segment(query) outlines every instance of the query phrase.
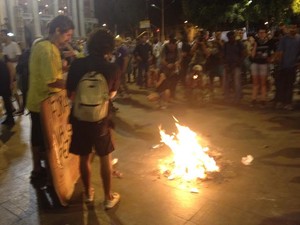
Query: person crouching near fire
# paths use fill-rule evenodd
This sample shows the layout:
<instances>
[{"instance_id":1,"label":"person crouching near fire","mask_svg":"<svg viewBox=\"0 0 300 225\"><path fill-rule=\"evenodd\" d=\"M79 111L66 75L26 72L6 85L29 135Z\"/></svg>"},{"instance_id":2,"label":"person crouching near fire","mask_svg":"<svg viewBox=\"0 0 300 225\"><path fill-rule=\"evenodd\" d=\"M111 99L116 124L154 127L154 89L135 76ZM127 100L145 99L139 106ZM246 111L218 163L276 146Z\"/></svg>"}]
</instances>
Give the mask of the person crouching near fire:
<instances>
[{"instance_id":1,"label":"person crouching near fire","mask_svg":"<svg viewBox=\"0 0 300 225\"><path fill-rule=\"evenodd\" d=\"M157 79L154 84L155 84L155 91L151 93L147 96L147 99L152 102L157 102L157 107L160 109L166 109L168 106L170 99L171 94L170 89L170 83L166 76L166 74L161 71L159 71L159 74Z\"/></svg>"}]
</instances>

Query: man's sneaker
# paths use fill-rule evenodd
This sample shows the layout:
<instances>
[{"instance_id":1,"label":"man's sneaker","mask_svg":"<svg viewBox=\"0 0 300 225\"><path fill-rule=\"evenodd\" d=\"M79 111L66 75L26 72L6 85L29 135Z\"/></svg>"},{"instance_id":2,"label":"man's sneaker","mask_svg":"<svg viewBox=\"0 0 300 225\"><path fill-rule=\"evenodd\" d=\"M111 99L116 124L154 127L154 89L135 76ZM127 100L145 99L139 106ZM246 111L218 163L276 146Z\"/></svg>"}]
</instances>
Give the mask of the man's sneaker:
<instances>
[{"instance_id":1,"label":"man's sneaker","mask_svg":"<svg viewBox=\"0 0 300 225\"><path fill-rule=\"evenodd\" d=\"M104 208L107 210L113 208L120 200L120 195L117 193L115 192L112 194L113 198L112 200L105 200L104 203Z\"/></svg>"},{"instance_id":2,"label":"man's sneaker","mask_svg":"<svg viewBox=\"0 0 300 225\"><path fill-rule=\"evenodd\" d=\"M94 188L90 188L89 193L85 193L85 203L90 203L94 201L94 197L95 193Z\"/></svg>"}]
</instances>

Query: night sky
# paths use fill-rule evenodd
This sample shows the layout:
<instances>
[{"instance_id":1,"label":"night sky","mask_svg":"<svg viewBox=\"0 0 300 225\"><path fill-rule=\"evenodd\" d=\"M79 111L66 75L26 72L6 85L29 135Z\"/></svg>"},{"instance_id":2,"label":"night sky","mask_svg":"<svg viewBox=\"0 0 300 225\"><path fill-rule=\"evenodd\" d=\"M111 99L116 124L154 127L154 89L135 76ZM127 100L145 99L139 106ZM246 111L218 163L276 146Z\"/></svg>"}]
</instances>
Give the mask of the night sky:
<instances>
[{"instance_id":1,"label":"night sky","mask_svg":"<svg viewBox=\"0 0 300 225\"><path fill-rule=\"evenodd\" d=\"M140 21L146 19L148 14L151 23L156 27L161 28L161 10L151 7L151 4L154 4L161 8L161 0L139 0L139 6L140 11L138 12ZM185 19L182 15L181 0L165 0L165 27L172 26L183 23ZM108 1L112 4L112 3L116 4L120 1L132 1L134 0L95 0L95 10L96 16L99 20L100 24L105 22L103 21L109 21L106 23L116 24L113 17L111 12L108 6ZM139 23L139 19L136 23L137 24ZM147 6L148 1L148 8Z\"/></svg>"}]
</instances>

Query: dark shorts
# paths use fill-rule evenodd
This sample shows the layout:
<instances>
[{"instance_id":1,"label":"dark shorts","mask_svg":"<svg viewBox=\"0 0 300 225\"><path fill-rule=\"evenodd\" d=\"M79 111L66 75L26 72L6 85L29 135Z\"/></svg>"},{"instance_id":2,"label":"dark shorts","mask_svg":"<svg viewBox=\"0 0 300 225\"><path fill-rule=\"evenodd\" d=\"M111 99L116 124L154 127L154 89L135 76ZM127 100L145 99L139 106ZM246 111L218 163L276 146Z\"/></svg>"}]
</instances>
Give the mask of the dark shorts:
<instances>
[{"instance_id":1,"label":"dark shorts","mask_svg":"<svg viewBox=\"0 0 300 225\"><path fill-rule=\"evenodd\" d=\"M72 132L71 143L69 151L70 152L77 155L87 155L91 153L94 148L97 155L101 156L105 156L114 151L114 145L112 140L111 131L108 125L108 121L106 120L100 123L94 122L89 122L79 121L73 118L71 124L72 122Z\"/></svg>"},{"instance_id":2,"label":"dark shorts","mask_svg":"<svg viewBox=\"0 0 300 225\"><path fill-rule=\"evenodd\" d=\"M45 146L44 137L41 120L40 113L34 112L30 112L31 120L32 123L31 128L31 145L34 147L40 147L41 151L45 151Z\"/></svg>"}]
</instances>

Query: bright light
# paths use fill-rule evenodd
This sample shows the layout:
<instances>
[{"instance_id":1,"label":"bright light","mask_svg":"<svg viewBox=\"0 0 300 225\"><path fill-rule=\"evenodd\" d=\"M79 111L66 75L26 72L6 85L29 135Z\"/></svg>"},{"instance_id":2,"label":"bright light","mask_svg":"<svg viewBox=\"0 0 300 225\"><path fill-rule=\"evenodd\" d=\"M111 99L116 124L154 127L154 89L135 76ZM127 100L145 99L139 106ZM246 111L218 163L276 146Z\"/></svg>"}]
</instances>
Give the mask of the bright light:
<instances>
[{"instance_id":1,"label":"bright light","mask_svg":"<svg viewBox=\"0 0 300 225\"><path fill-rule=\"evenodd\" d=\"M106 27L107 26L105 22L104 24L101 25L104 27Z\"/></svg>"},{"instance_id":2,"label":"bright light","mask_svg":"<svg viewBox=\"0 0 300 225\"><path fill-rule=\"evenodd\" d=\"M249 0L246 4L248 7L252 2L252 0Z\"/></svg>"},{"instance_id":3,"label":"bright light","mask_svg":"<svg viewBox=\"0 0 300 225\"><path fill-rule=\"evenodd\" d=\"M46 4L45 6L47 9L48 5L48 4Z\"/></svg>"},{"instance_id":4,"label":"bright light","mask_svg":"<svg viewBox=\"0 0 300 225\"><path fill-rule=\"evenodd\" d=\"M6 34L8 35L7 36L11 37L15 35L14 34L10 32Z\"/></svg>"},{"instance_id":5,"label":"bright light","mask_svg":"<svg viewBox=\"0 0 300 225\"><path fill-rule=\"evenodd\" d=\"M67 6L65 6L64 8L66 11L67 7Z\"/></svg>"},{"instance_id":6,"label":"bright light","mask_svg":"<svg viewBox=\"0 0 300 225\"><path fill-rule=\"evenodd\" d=\"M267 25L268 23L268 21L267 21L263 24Z\"/></svg>"},{"instance_id":7,"label":"bright light","mask_svg":"<svg viewBox=\"0 0 300 225\"><path fill-rule=\"evenodd\" d=\"M189 22L187 20L183 22L185 23L185 24Z\"/></svg>"},{"instance_id":8,"label":"bright light","mask_svg":"<svg viewBox=\"0 0 300 225\"><path fill-rule=\"evenodd\" d=\"M151 4L151 7L153 7L160 10L162 9L154 4Z\"/></svg>"},{"instance_id":9,"label":"bright light","mask_svg":"<svg viewBox=\"0 0 300 225\"><path fill-rule=\"evenodd\" d=\"M121 35L116 35L115 39L116 38L119 38L120 36Z\"/></svg>"},{"instance_id":10,"label":"bright light","mask_svg":"<svg viewBox=\"0 0 300 225\"><path fill-rule=\"evenodd\" d=\"M40 11L39 14L40 15L43 13Z\"/></svg>"}]
</instances>

